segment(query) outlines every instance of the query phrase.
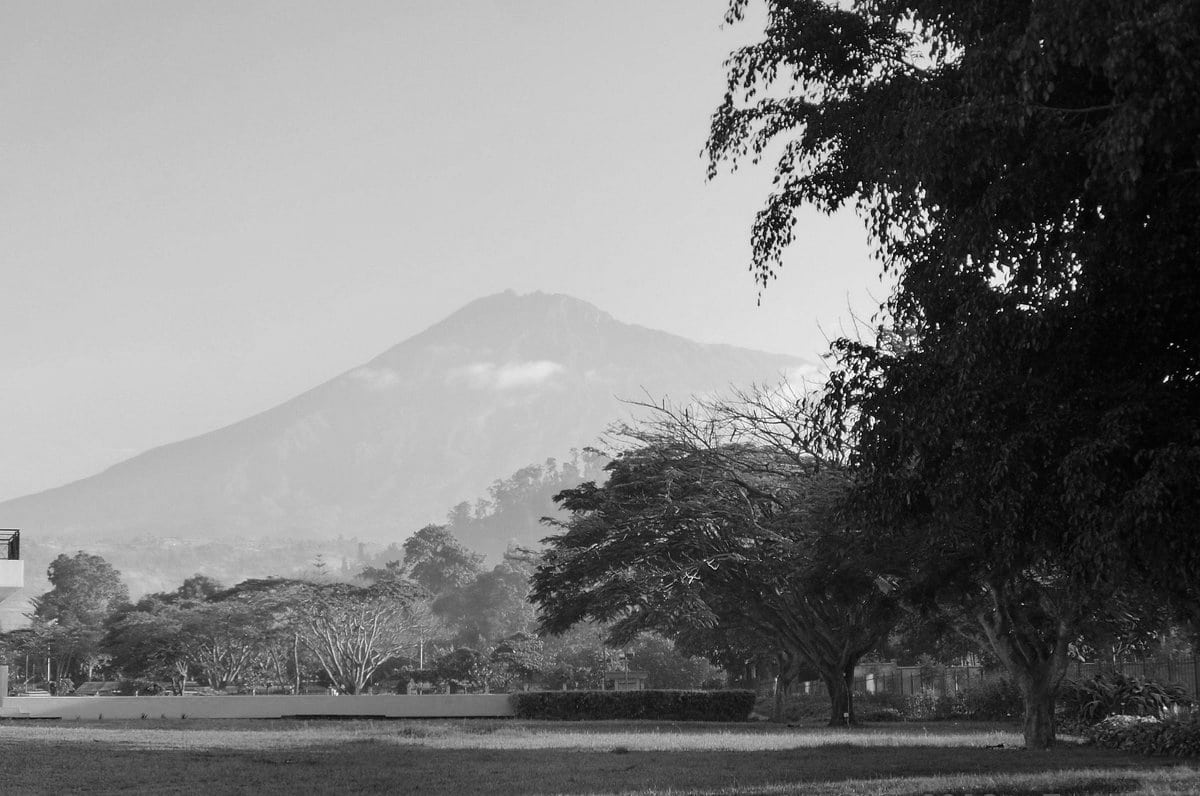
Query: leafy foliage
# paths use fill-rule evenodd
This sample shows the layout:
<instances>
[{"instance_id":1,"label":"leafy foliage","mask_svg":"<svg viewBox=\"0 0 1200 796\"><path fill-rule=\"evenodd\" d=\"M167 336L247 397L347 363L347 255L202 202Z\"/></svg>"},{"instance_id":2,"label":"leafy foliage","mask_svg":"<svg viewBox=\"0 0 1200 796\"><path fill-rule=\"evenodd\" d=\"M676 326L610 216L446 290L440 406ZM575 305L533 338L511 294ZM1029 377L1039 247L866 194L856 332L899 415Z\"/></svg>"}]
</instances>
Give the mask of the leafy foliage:
<instances>
[{"instance_id":1,"label":"leafy foliage","mask_svg":"<svg viewBox=\"0 0 1200 796\"><path fill-rule=\"evenodd\" d=\"M609 641L622 644L646 629L674 635L686 629L708 627L750 629L782 651L812 663L829 682L839 723L843 712L852 712L846 683L858 658L875 644L894 620L894 605L878 589L861 559L855 558L853 535L841 531L836 507L847 477L840 468L756 445L715 442L695 435L706 431L670 415L666 434L628 432L642 445L620 454L608 467L609 479L602 487L590 482L560 495L560 503L573 513L560 534L546 539L548 547L533 579L532 599L541 607L544 628L556 633L584 620L613 621Z\"/></svg>"},{"instance_id":2,"label":"leafy foliage","mask_svg":"<svg viewBox=\"0 0 1200 796\"><path fill-rule=\"evenodd\" d=\"M459 645L481 647L509 636L533 630L536 618L533 606L528 602L530 566L516 559L507 558L491 570L479 573L472 580L439 596L433 603L433 611L454 631L454 642Z\"/></svg>"},{"instance_id":3,"label":"leafy foliage","mask_svg":"<svg viewBox=\"0 0 1200 796\"><path fill-rule=\"evenodd\" d=\"M421 588L407 582L386 580L364 587L341 583L299 583L283 585L276 593L285 596L290 622L298 629L300 640L313 655L332 682L347 693L361 693L378 670L391 659L412 650L433 625L426 594Z\"/></svg>"},{"instance_id":4,"label":"leafy foliage","mask_svg":"<svg viewBox=\"0 0 1200 796\"><path fill-rule=\"evenodd\" d=\"M638 636L628 648L627 664L630 669L647 672L647 687L654 689L693 689L704 688L706 683L720 680L720 672L702 657L684 655L672 641L657 634L643 633Z\"/></svg>"},{"instance_id":5,"label":"leafy foliage","mask_svg":"<svg viewBox=\"0 0 1200 796\"><path fill-rule=\"evenodd\" d=\"M54 620L64 627L100 625L109 612L128 603L128 588L121 582L120 575L103 557L78 551L73 557L61 553L48 567L48 577L52 587L50 591L38 598L34 614L37 618L48 621Z\"/></svg>"},{"instance_id":6,"label":"leafy foliage","mask_svg":"<svg viewBox=\"0 0 1200 796\"><path fill-rule=\"evenodd\" d=\"M404 565L410 578L436 596L451 589L460 587L470 582L479 574L483 556L469 551L443 526L430 524L422 528L404 542Z\"/></svg>"},{"instance_id":7,"label":"leafy foliage","mask_svg":"<svg viewBox=\"0 0 1200 796\"><path fill-rule=\"evenodd\" d=\"M1090 726L1114 715L1137 716L1160 716L1176 706L1189 707L1193 702L1181 686L1164 684L1152 680L1119 673L1102 673L1086 679L1068 681L1065 685L1062 701L1064 719L1080 726Z\"/></svg>"},{"instance_id":8,"label":"leafy foliage","mask_svg":"<svg viewBox=\"0 0 1200 796\"><path fill-rule=\"evenodd\" d=\"M1200 757L1200 712L1162 718L1147 716L1113 715L1096 724L1085 733L1088 740L1102 747L1152 756Z\"/></svg>"},{"instance_id":9,"label":"leafy foliage","mask_svg":"<svg viewBox=\"0 0 1200 796\"><path fill-rule=\"evenodd\" d=\"M81 674L87 679L105 658L102 648L103 624L112 613L126 606L128 602L128 591L118 572L102 557L80 551L73 556L59 554L48 567L47 575L52 588L34 601L35 607L32 617L35 632L43 649L48 649L56 660L58 681Z\"/></svg>"},{"instance_id":10,"label":"leafy foliage","mask_svg":"<svg viewBox=\"0 0 1200 796\"><path fill-rule=\"evenodd\" d=\"M1020 689L1011 678L998 677L987 679L964 690L961 700L964 715L976 720L993 721L1011 720L1020 717L1024 708Z\"/></svg>"},{"instance_id":11,"label":"leafy foliage","mask_svg":"<svg viewBox=\"0 0 1200 796\"><path fill-rule=\"evenodd\" d=\"M459 690L488 690L493 677L493 666L487 655L477 650L469 648L458 648L445 653L436 660L433 669L439 681L455 686Z\"/></svg>"},{"instance_id":12,"label":"leafy foliage","mask_svg":"<svg viewBox=\"0 0 1200 796\"><path fill-rule=\"evenodd\" d=\"M1197 616L1200 551L1194 532L1200 493L1200 281L1194 276L1200 189L1200 8L1185 0L1067 2L834 2L768 0L764 38L730 56L726 97L712 118L709 171L778 150L775 188L752 228L753 271L765 286L793 240L796 212L805 204L829 212L853 203L864 218L882 264L898 281L877 341L840 340L823 408L831 419L822 429L844 428L862 478L860 494L873 527L887 531L904 563L896 577L924 585L926 600L969 605L967 615L983 617L977 632L1020 681L1027 698L1027 744L1044 747L1053 740L1053 698L1068 643L1116 593L1145 584ZM729 20L741 18L746 0L733 0Z\"/></svg>"}]
</instances>

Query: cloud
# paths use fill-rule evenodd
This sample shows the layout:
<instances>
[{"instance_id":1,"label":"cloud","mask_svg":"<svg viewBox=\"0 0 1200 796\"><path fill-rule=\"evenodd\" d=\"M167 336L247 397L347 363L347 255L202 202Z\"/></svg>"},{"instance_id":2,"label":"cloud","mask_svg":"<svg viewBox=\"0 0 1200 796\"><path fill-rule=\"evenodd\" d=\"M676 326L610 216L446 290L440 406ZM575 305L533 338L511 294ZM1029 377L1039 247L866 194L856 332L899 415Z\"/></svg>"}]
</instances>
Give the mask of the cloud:
<instances>
[{"instance_id":1,"label":"cloud","mask_svg":"<svg viewBox=\"0 0 1200 796\"><path fill-rule=\"evenodd\" d=\"M381 391L397 386L401 382L401 377L396 371L385 368L373 368L364 366L349 372L349 378L360 383L370 390Z\"/></svg>"},{"instance_id":2,"label":"cloud","mask_svg":"<svg viewBox=\"0 0 1200 796\"><path fill-rule=\"evenodd\" d=\"M561 364L546 360L501 364L500 366L487 362L475 363L450 371L451 381L464 381L473 389L506 390L535 387L545 384L566 369Z\"/></svg>"},{"instance_id":3,"label":"cloud","mask_svg":"<svg viewBox=\"0 0 1200 796\"><path fill-rule=\"evenodd\" d=\"M805 362L805 363L784 369L782 376L783 380L787 382L797 391L801 391L805 388L816 388L824 382L825 369L818 363Z\"/></svg>"}]
</instances>

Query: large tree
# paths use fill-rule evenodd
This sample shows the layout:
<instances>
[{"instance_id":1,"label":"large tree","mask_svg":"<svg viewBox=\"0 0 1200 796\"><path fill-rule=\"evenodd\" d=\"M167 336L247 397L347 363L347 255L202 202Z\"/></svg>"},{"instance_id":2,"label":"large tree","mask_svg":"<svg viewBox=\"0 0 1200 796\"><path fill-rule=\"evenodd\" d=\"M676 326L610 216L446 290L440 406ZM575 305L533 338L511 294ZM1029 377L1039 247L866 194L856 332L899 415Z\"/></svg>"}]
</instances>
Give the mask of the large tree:
<instances>
[{"instance_id":1,"label":"large tree","mask_svg":"<svg viewBox=\"0 0 1200 796\"><path fill-rule=\"evenodd\" d=\"M103 557L81 551L72 556L60 553L49 566L46 574L53 588L34 601L35 609L31 618L42 634L57 664L59 679L78 673L89 678L102 656L101 643L104 633L104 625L109 616L128 603L128 590L117 571Z\"/></svg>"},{"instance_id":2,"label":"large tree","mask_svg":"<svg viewBox=\"0 0 1200 796\"><path fill-rule=\"evenodd\" d=\"M110 622L104 642L105 648L112 654L115 667L126 676L157 681L161 679L169 680L175 693L181 694L190 676L197 673L183 628L186 609L174 604L152 602L143 600L136 609L124 612Z\"/></svg>"},{"instance_id":3,"label":"large tree","mask_svg":"<svg viewBox=\"0 0 1200 796\"><path fill-rule=\"evenodd\" d=\"M109 623L105 646L114 656L116 664L129 675L170 679L178 692L193 674L216 690L243 681L248 672L263 668L273 646L286 641L288 636L275 617L274 605L261 593L251 590L223 590L217 582L203 575L189 577L175 592L148 595L131 608L115 615Z\"/></svg>"},{"instance_id":4,"label":"large tree","mask_svg":"<svg viewBox=\"0 0 1200 796\"><path fill-rule=\"evenodd\" d=\"M655 430L629 431L642 445L623 452L608 466L609 480L602 486L589 482L559 495L560 504L572 514L550 538L533 581L532 599L540 606L543 628L556 633L582 621L612 622L609 641L623 644L645 629L685 638L708 625L754 634L767 640L787 658L785 669L805 662L819 673L831 695L831 724L853 723L852 680L856 662L882 638L896 618L894 602L876 587L872 570L860 556L861 538L841 522L840 502L848 481L843 467L759 444L729 441L728 429L716 432L713 422L694 422L687 412L666 412L666 424Z\"/></svg>"},{"instance_id":5,"label":"large tree","mask_svg":"<svg viewBox=\"0 0 1200 796\"><path fill-rule=\"evenodd\" d=\"M981 1L863 0L852 3L768 0L763 39L732 54L727 95L714 117L709 143L712 171L777 145L776 186L753 228L753 269L764 286L785 259L798 208L857 206L897 287L886 307L888 330L877 340L840 342L825 407L850 434L866 513L899 553L896 577L934 606L952 607L1018 676L1026 699L1026 743L1038 747L1054 742L1053 700L1068 646L1107 600L1133 582L1198 615L1200 551L1193 528L1200 502L1200 280L1195 277L1200 226L1200 5L1185 0ZM729 19L741 18L746 0L733 0Z\"/></svg>"},{"instance_id":6,"label":"large tree","mask_svg":"<svg viewBox=\"0 0 1200 796\"><path fill-rule=\"evenodd\" d=\"M430 524L420 529L404 542L404 565L410 578L434 595L439 595L451 589L458 588L470 582L480 573L484 557L467 549L445 526Z\"/></svg>"},{"instance_id":7,"label":"large tree","mask_svg":"<svg viewBox=\"0 0 1200 796\"><path fill-rule=\"evenodd\" d=\"M490 571L482 573L465 585L442 594L432 605L434 612L456 631L454 641L456 645L482 647L497 643L500 639L532 631L536 622L535 610L528 600L531 566L514 558L507 558Z\"/></svg>"},{"instance_id":8,"label":"large tree","mask_svg":"<svg viewBox=\"0 0 1200 796\"><path fill-rule=\"evenodd\" d=\"M310 651L332 682L347 694L362 693L379 669L391 660L413 652L423 637L428 637L436 623L429 608L427 591L416 585L399 579L384 579L365 587L342 583L281 582L271 588L287 608L290 623L298 630L300 642Z\"/></svg>"}]
</instances>

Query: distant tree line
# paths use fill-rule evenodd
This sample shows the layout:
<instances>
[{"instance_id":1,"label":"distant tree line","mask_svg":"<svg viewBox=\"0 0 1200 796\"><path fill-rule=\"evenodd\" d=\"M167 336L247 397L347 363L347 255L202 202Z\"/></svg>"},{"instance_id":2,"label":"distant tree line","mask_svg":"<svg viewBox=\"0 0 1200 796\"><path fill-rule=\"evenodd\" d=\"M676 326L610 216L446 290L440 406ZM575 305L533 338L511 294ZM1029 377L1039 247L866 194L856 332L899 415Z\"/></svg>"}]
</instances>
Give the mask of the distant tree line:
<instances>
[{"instance_id":1,"label":"distant tree line","mask_svg":"<svg viewBox=\"0 0 1200 796\"><path fill-rule=\"evenodd\" d=\"M518 688L601 688L605 672L619 665L644 667L662 687L695 687L720 681L720 671L703 660L678 653L670 642L649 634L632 640L621 653L605 646L597 629L581 628L558 639L537 636L533 606L527 600L530 565L523 555L510 555L490 570L483 566L483 557L465 548L443 525L421 528L400 546L402 557L344 578L317 560L306 578L250 579L229 587L198 573L172 591L150 594L132 603L117 571L100 556L83 552L56 557L48 571L52 589L36 600L29 626L0 635L0 656L13 664L14 687L37 685L62 694L89 680L119 680L129 692L179 694L190 688L281 693L318 689L353 694L371 690L404 691L410 682L441 690L500 691Z\"/></svg>"}]
</instances>

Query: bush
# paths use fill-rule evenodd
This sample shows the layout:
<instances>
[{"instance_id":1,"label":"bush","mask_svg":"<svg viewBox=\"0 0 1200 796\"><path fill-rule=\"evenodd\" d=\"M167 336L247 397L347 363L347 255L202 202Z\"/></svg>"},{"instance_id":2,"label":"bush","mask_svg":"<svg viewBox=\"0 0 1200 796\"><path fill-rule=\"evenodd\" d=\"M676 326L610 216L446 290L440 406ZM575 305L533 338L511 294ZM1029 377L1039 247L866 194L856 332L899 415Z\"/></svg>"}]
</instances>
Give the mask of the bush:
<instances>
[{"instance_id":1,"label":"bush","mask_svg":"<svg viewBox=\"0 0 1200 796\"><path fill-rule=\"evenodd\" d=\"M1200 713L1186 714L1169 714L1164 718L1148 716L1112 715L1086 730L1087 739L1101 747L1155 756L1200 757Z\"/></svg>"},{"instance_id":2,"label":"bush","mask_svg":"<svg viewBox=\"0 0 1200 796\"><path fill-rule=\"evenodd\" d=\"M645 690L641 691L547 691L517 692L510 696L517 717L527 719L580 720L632 719L686 721L747 721L754 706L755 694L751 691L692 691Z\"/></svg>"},{"instance_id":3,"label":"bush","mask_svg":"<svg viewBox=\"0 0 1200 796\"><path fill-rule=\"evenodd\" d=\"M949 712L946 706L946 700L931 689L923 688L920 692L906 696L904 700L903 714L907 719L916 720L935 720L949 717Z\"/></svg>"},{"instance_id":4,"label":"bush","mask_svg":"<svg viewBox=\"0 0 1200 796\"><path fill-rule=\"evenodd\" d=\"M900 709L891 707L872 705L868 705L860 708L856 706L856 716L859 721L870 722L896 722L906 720L906 717Z\"/></svg>"},{"instance_id":5,"label":"bush","mask_svg":"<svg viewBox=\"0 0 1200 796\"><path fill-rule=\"evenodd\" d=\"M959 696L962 717L982 721L1001 721L1021 718L1024 714L1024 704L1019 688L1009 679L1005 677L992 678L964 689Z\"/></svg>"},{"instance_id":6,"label":"bush","mask_svg":"<svg viewBox=\"0 0 1200 796\"><path fill-rule=\"evenodd\" d=\"M884 692L880 693L855 692L854 697L855 713L857 720L868 722L893 721L901 721L909 718L907 711L906 698L901 695ZM825 714L828 715L829 701L825 699Z\"/></svg>"},{"instance_id":7,"label":"bush","mask_svg":"<svg viewBox=\"0 0 1200 796\"><path fill-rule=\"evenodd\" d=\"M1137 676L1128 676L1120 673L1102 674L1082 680L1072 680L1065 682L1059 694L1060 722L1065 726L1091 726L1111 716L1157 716L1176 706L1189 706L1193 703L1181 686L1164 684Z\"/></svg>"}]
</instances>

